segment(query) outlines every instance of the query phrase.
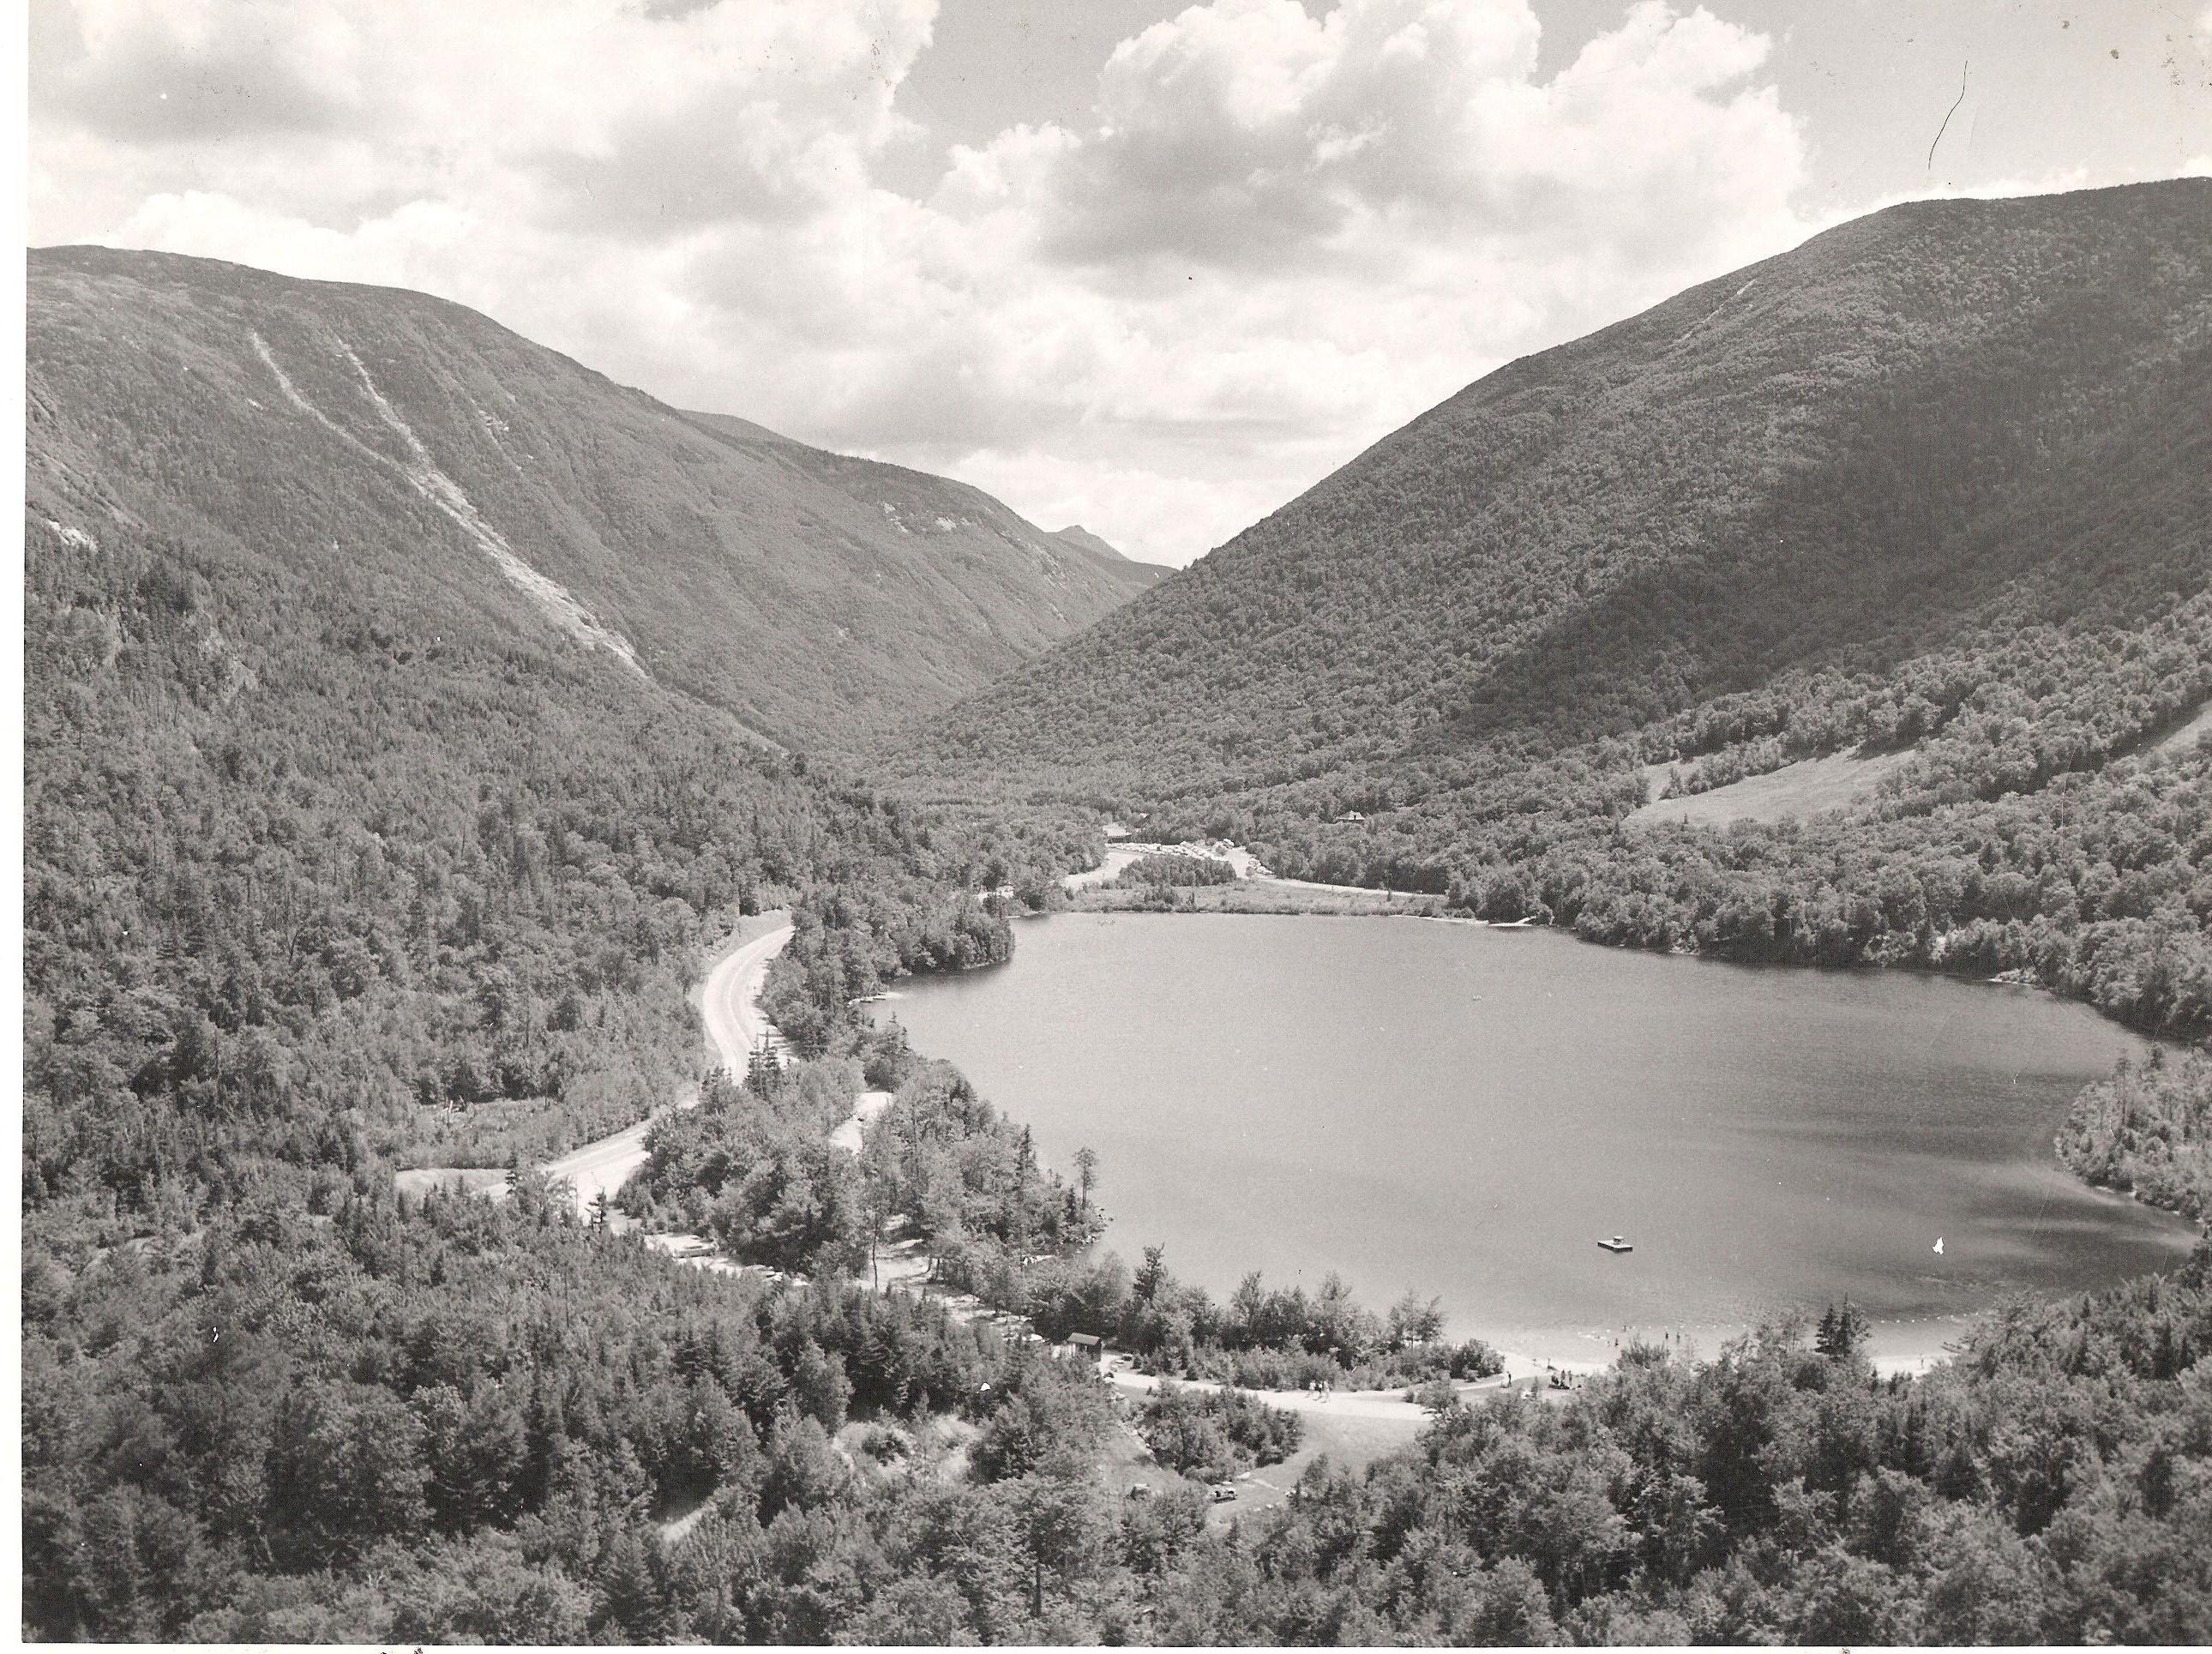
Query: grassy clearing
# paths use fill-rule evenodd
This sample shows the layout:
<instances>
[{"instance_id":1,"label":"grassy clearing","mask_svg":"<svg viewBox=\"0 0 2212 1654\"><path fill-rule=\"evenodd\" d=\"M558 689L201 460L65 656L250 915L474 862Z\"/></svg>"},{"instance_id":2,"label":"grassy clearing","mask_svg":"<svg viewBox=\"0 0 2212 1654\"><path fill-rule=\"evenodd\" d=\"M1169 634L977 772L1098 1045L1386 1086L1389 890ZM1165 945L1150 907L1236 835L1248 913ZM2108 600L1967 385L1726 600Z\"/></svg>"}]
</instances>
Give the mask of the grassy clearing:
<instances>
[{"instance_id":1,"label":"grassy clearing","mask_svg":"<svg viewBox=\"0 0 2212 1654\"><path fill-rule=\"evenodd\" d=\"M2185 724L2154 744L2151 750L2156 752L2182 752L2193 749L2199 740L2212 733L2212 702L2208 702Z\"/></svg>"},{"instance_id":2,"label":"grassy clearing","mask_svg":"<svg viewBox=\"0 0 2212 1654\"><path fill-rule=\"evenodd\" d=\"M1631 826L1682 822L1718 828L1743 819L1767 823L1793 819L1850 807L1870 797L1880 781L1910 759L1910 752L1899 752L1862 757L1839 754L1805 760L1699 794L1653 800L1626 818Z\"/></svg>"}]
</instances>

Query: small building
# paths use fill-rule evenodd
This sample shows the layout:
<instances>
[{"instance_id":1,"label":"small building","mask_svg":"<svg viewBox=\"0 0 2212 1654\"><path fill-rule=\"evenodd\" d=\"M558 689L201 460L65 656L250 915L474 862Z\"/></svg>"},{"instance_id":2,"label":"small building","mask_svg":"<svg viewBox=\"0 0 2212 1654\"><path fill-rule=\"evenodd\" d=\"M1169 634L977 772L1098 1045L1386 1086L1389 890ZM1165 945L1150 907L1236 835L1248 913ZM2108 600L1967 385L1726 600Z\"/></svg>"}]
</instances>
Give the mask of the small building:
<instances>
[{"instance_id":1,"label":"small building","mask_svg":"<svg viewBox=\"0 0 2212 1654\"><path fill-rule=\"evenodd\" d=\"M1078 1333L1071 1335L1067 1345L1071 1359L1089 1362L1095 1365L1100 1362L1104 1353L1102 1340L1095 1335Z\"/></svg>"}]
</instances>

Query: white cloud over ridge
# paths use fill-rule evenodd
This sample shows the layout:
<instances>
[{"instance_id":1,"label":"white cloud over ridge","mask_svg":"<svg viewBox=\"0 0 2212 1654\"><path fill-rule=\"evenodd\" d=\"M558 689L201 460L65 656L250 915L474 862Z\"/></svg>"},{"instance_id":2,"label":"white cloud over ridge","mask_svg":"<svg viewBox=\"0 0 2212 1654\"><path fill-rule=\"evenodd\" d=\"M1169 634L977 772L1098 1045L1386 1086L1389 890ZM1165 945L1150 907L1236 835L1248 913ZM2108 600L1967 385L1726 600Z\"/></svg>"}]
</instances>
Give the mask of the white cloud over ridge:
<instances>
[{"instance_id":1,"label":"white cloud over ridge","mask_svg":"<svg viewBox=\"0 0 2212 1654\"><path fill-rule=\"evenodd\" d=\"M885 187L878 161L908 131L898 88L931 37L935 0L735 0L682 7L611 0L33 0L33 224L38 240L94 240L233 258L297 274L417 286L454 299L678 404L738 413L802 437L968 477L1049 527L1079 519L1133 553L1179 562L1217 544L1479 373L1796 239L1790 202L1806 164L1799 130L1763 76L1768 42L1705 11L1644 0L1556 73L1538 76L1539 22L1524 0L1343 0L1316 15L1291 0L1212 0L1124 40L1103 66L1089 123L1018 126L954 152L926 198Z\"/></svg>"}]
</instances>

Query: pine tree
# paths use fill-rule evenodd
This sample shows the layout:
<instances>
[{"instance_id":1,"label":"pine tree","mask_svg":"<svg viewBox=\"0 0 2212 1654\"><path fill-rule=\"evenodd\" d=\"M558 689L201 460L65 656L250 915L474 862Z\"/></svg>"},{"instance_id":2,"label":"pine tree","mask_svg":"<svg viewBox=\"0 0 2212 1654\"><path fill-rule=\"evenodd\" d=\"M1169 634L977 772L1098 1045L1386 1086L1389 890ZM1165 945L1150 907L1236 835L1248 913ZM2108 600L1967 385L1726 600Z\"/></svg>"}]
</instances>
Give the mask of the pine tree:
<instances>
[{"instance_id":1,"label":"pine tree","mask_svg":"<svg viewBox=\"0 0 2212 1654\"><path fill-rule=\"evenodd\" d=\"M1870 1330L1867 1316L1846 1297L1839 1309L1834 1303L1828 1304L1816 1328L1814 1347L1817 1353L1834 1359L1848 1359L1863 1346Z\"/></svg>"}]
</instances>

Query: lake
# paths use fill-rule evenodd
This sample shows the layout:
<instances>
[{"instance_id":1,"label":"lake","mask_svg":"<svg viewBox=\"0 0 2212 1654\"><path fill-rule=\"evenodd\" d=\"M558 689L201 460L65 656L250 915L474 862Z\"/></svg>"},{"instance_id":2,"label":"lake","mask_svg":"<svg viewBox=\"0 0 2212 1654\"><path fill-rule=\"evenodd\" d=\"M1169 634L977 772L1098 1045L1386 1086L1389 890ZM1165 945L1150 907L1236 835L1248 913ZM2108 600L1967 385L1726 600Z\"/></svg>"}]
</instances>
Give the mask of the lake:
<instances>
[{"instance_id":1,"label":"lake","mask_svg":"<svg viewBox=\"0 0 2212 1654\"><path fill-rule=\"evenodd\" d=\"M1401 919L1061 914L1021 924L1012 963L964 976L916 980L875 1012L900 1019L921 1052L952 1060L1064 1170L1079 1145L1098 1152L1109 1244L1129 1259L1160 1243L1175 1273L1224 1295L1248 1269L1311 1286L1334 1268L1376 1309L1410 1287L1440 1298L1454 1329L1548 1361L1601 1361L1626 1332L1716 1341L1778 1310L1850 1297L1874 1317L1877 1353L1928 1353L2006 1291L2074 1292L2179 1262L2193 1243L2185 1223L2081 1184L2055 1158L2051 1140L2075 1092L2143 1043L2112 1023L2038 993L1914 975L1746 967L1599 948L1558 934ZM1617 1256L1595 1244L1619 1232L1636 1249Z\"/></svg>"}]
</instances>

